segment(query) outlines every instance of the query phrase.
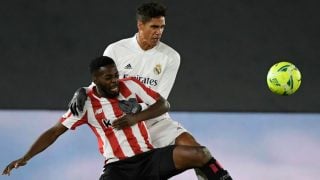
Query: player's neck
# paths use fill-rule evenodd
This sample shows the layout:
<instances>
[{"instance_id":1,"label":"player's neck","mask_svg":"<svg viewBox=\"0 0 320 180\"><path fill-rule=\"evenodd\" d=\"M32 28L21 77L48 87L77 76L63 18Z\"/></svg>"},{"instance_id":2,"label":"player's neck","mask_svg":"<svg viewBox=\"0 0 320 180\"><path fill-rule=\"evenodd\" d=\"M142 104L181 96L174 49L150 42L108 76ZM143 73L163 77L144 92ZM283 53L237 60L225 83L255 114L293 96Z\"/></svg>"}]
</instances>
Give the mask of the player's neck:
<instances>
[{"instance_id":1,"label":"player's neck","mask_svg":"<svg viewBox=\"0 0 320 180\"><path fill-rule=\"evenodd\" d=\"M93 94L94 94L99 98L103 97L102 96L102 94L101 94L99 89L95 86L93 89Z\"/></svg>"}]
</instances>

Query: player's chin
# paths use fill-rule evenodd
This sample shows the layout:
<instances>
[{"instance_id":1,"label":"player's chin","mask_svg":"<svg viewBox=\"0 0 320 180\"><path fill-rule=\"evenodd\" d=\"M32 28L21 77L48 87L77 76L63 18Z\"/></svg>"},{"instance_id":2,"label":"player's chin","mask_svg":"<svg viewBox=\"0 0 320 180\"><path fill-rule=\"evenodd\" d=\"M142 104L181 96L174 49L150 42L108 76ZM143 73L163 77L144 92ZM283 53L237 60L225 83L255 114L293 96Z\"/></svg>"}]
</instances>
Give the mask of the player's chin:
<instances>
[{"instance_id":1,"label":"player's chin","mask_svg":"<svg viewBox=\"0 0 320 180\"><path fill-rule=\"evenodd\" d=\"M119 96L119 92L115 93L109 93L109 97L111 98L115 98L115 97Z\"/></svg>"},{"instance_id":2,"label":"player's chin","mask_svg":"<svg viewBox=\"0 0 320 180\"><path fill-rule=\"evenodd\" d=\"M158 44L160 40L160 38L154 38L151 40L151 44L154 46Z\"/></svg>"},{"instance_id":3,"label":"player's chin","mask_svg":"<svg viewBox=\"0 0 320 180\"><path fill-rule=\"evenodd\" d=\"M107 97L111 97L111 98L115 97L119 95L119 90L118 86L116 86L108 89L104 89L105 93L109 96Z\"/></svg>"},{"instance_id":4,"label":"player's chin","mask_svg":"<svg viewBox=\"0 0 320 180\"><path fill-rule=\"evenodd\" d=\"M110 94L112 97L117 97L119 94L119 90L113 90L115 91L111 91Z\"/></svg>"}]
</instances>

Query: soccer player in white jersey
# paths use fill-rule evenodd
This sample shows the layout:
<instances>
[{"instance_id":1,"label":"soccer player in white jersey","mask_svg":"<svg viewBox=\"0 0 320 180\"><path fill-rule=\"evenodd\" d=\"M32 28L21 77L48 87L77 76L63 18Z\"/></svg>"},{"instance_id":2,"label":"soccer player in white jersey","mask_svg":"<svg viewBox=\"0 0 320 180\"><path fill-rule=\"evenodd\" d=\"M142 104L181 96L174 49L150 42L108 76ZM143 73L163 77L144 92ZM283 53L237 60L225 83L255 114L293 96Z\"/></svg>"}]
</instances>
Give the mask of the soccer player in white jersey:
<instances>
[{"instance_id":1,"label":"soccer player in white jersey","mask_svg":"<svg viewBox=\"0 0 320 180\"><path fill-rule=\"evenodd\" d=\"M137 8L137 12L136 15L138 32L131 38L121 40L109 45L104 52L104 56L108 56L114 59L119 70L120 78L132 77L136 78L149 87L158 92L165 98L168 98L170 92L173 86L180 64L180 55L172 48L160 41L165 25L166 8L161 4L151 2L153 3L146 3ZM199 144L189 132L177 122L172 120L168 113L166 113L158 117L146 121L147 127L151 135L151 139L153 144L158 147L163 147L171 144L184 145L199 146ZM74 114L78 113L77 111L82 109L83 105L81 98L85 98L85 91L81 87L75 94L69 105L70 108ZM200 171L196 170L196 173L199 180L205 179ZM134 107L135 103L131 106Z\"/></svg>"},{"instance_id":2,"label":"soccer player in white jersey","mask_svg":"<svg viewBox=\"0 0 320 180\"><path fill-rule=\"evenodd\" d=\"M90 64L90 71L95 85L88 91L83 113L78 116L74 116L70 111L63 115L59 122L40 136L24 156L10 163L3 171L3 175L10 175L10 171L14 168L25 165L30 159L47 148L61 135L69 129L74 129L80 125L87 124L92 130L98 139L99 149L101 153L106 159L106 164L104 168L104 173L101 175L100 180L130 180L134 179L155 180L163 180L171 177L187 169L197 167L202 168L210 180L223 180L220 178L229 178L228 174L217 163L206 150L206 147L196 146L167 146L163 148L154 148L150 141L150 136L143 120L156 117L168 111L169 107L169 103L161 95L147 87L142 83L134 78L128 78L119 80L119 73L113 60L109 57L102 56L93 60ZM120 102L132 99L151 105L147 109L134 114L127 114L123 112L119 106ZM129 127L118 129L122 123L129 123ZM214 161L216 171L215 173L209 165Z\"/></svg>"}]
</instances>

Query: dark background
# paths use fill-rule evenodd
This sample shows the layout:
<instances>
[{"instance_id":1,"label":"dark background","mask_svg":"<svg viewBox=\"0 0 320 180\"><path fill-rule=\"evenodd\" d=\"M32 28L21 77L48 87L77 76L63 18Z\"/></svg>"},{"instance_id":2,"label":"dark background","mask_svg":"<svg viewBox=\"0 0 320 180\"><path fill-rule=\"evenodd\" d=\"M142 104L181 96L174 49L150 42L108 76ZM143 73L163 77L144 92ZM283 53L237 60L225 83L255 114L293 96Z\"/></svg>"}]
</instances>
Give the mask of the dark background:
<instances>
[{"instance_id":1,"label":"dark background","mask_svg":"<svg viewBox=\"0 0 320 180\"><path fill-rule=\"evenodd\" d=\"M250 0L211 0L183 1L163 0L169 9L166 21L167 26L162 40L180 53L182 59L180 69L173 89L169 98L173 111L217 111L298 112L320 112L319 47L320 20L319 1L277 0L260 1ZM75 90L81 86L86 86L90 84L90 78L87 67L90 60L102 54L107 45L120 39L133 36L136 31L135 8L143 1L123 0L114 1L102 0L58 0L54 1L42 0L27 1L15 0L1 0L0 5L0 73L1 93L0 109L65 109ZM272 94L268 89L266 83L266 75L270 66L281 59L293 62L302 72L302 85L296 94L284 97Z\"/></svg>"}]
</instances>

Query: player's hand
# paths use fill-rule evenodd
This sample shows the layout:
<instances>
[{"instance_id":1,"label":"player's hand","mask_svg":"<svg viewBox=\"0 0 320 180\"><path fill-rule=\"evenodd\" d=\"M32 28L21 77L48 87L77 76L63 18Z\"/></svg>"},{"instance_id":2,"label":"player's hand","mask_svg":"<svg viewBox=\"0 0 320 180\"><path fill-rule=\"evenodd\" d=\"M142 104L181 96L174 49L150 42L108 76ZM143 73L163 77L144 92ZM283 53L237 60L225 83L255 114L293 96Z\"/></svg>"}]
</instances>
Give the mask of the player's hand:
<instances>
[{"instance_id":1,"label":"player's hand","mask_svg":"<svg viewBox=\"0 0 320 180\"><path fill-rule=\"evenodd\" d=\"M78 89L77 89L73 97L69 103L68 107L69 107L73 115L78 116L83 110L85 103L85 102L87 98L86 88L82 87Z\"/></svg>"},{"instance_id":2,"label":"player's hand","mask_svg":"<svg viewBox=\"0 0 320 180\"><path fill-rule=\"evenodd\" d=\"M20 158L20 159L13 161L4 169L2 175L7 175L9 176L12 169L14 168L16 169L20 167L21 166L23 166L27 164L27 162L24 158Z\"/></svg>"},{"instance_id":3,"label":"player's hand","mask_svg":"<svg viewBox=\"0 0 320 180\"><path fill-rule=\"evenodd\" d=\"M129 127L137 123L138 122L134 115L132 114L127 114L123 116L118 119L115 120L112 124L113 128L117 129L118 130L128 127Z\"/></svg>"},{"instance_id":4,"label":"player's hand","mask_svg":"<svg viewBox=\"0 0 320 180\"><path fill-rule=\"evenodd\" d=\"M141 106L137 101L135 98L131 98L128 100L123 100L119 101L119 106L122 111L127 114L134 114L141 111L142 107Z\"/></svg>"}]
</instances>

